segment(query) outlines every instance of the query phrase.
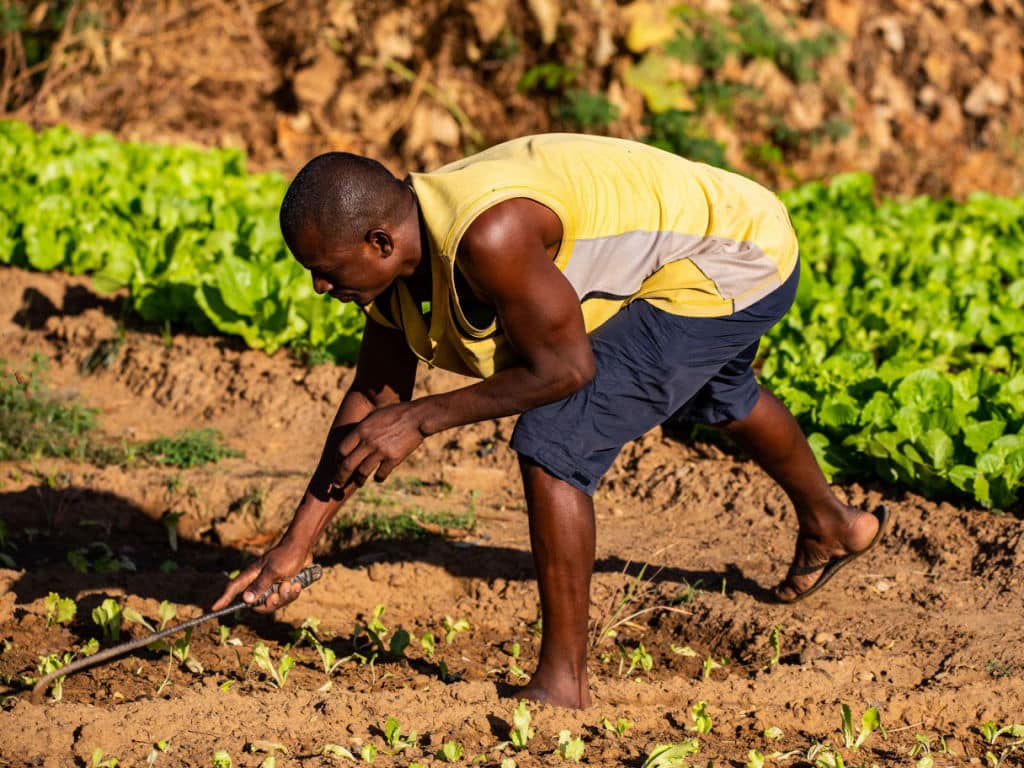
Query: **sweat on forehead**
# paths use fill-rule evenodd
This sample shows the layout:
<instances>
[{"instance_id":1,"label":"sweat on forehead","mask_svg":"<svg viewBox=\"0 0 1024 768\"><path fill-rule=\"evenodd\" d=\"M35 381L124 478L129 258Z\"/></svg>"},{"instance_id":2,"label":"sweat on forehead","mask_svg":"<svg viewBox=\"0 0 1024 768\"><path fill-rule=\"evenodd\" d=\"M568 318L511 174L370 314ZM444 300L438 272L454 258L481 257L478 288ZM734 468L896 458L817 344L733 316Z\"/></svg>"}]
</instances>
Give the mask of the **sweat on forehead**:
<instances>
[{"instance_id":1,"label":"sweat on forehead","mask_svg":"<svg viewBox=\"0 0 1024 768\"><path fill-rule=\"evenodd\" d=\"M315 157L302 168L291 183L281 204L280 223L283 236L294 253L301 249L306 233L313 229L325 243L351 244L362 240L366 232L375 227L386 226L396 220L408 202L408 194L404 184L377 161L358 155L342 152L331 152Z\"/></svg>"}]
</instances>

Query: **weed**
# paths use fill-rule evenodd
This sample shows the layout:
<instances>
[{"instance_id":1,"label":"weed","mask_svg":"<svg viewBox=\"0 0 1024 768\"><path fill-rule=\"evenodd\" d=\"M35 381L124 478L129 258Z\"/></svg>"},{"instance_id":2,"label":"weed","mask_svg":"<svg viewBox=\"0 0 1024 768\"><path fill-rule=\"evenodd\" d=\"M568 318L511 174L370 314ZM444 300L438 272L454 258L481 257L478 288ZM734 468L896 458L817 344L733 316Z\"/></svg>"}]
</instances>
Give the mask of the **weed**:
<instances>
[{"instance_id":1,"label":"weed","mask_svg":"<svg viewBox=\"0 0 1024 768\"><path fill-rule=\"evenodd\" d=\"M243 453L221 444L222 433L212 428L180 430L173 438L162 437L143 443L138 449L139 456L157 465L191 468L217 462L224 458L241 457Z\"/></svg>"},{"instance_id":2,"label":"weed","mask_svg":"<svg viewBox=\"0 0 1024 768\"><path fill-rule=\"evenodd\" d=\"M47 391L44 381L48 360L39 354L33 356L31 366L27 372L8 371L6 361L0 358L0 460L12 460L42 456L83 460L89 453L89 432L95 428L97 411L72 402L67 402Z\"/></svg>"},{"instance_id":3,"label":"weed","mask_svg":"<svg viewBox=\"0 0 1024 768\"><path fill-rule=\"evenodd\" d=\"M92 374L101 369L108 370L112 368L119 356L126 339L125 326L119 322L114 337L99 341L80 366L80 372L87 375Z\"/></svg>"},{"instance_id":4,"label":"weed","mask_svg":"<svg viewBox=\"0 0 1024 768\"><path fill-rule=\"evenodd\" d=\"M581 737L572 737L569 730L561 730L558 734L558 745L556 751L563 759L570 760L574 762L580 762L584 754L585 749L585 745Z\"/></svg>"},{"instance_id":5,"label":"weed","mask_svg":"<svg viewBox=\"0 0 1024 768\"><path fill-rule=\"evenodd\" d=\"M567 66L559 62L543 62L532 67L526 71L518 83L517 88L520 92L527 92L541 88L548 91L560 91L566 89L575 81L579 74L579 68Z\"/></svg>"},{"instance_id":6,"label":"weed","mask_svg":"<svg viewBox=\"0 0 1024 768\"><path fill-rule=\"evenodd\" d=\"M987 661L985 667L985 672L994 678L1001 678L1010 676L1013 672L1012 667L993 658Z\"/></svg>"},{"instance_id":7,"label":"weed","mask_svg":"<svg viewBox=\"0 0 1024 768\"><path fill-rule=\"evenodd\" d=\"M295 660L285 653L277 665L272 662L269 650L265 644L257 643L253 650L253 663L269 678L276 688L283 688L290 670L295 666Z\"/></svg>"},{"instance_id":8,"label":"weed","mask_svg":"<svg viewBox=\"0 0 1024 768\"><path fill-rule=\"evenodd\" d=\"M465 513L445 512L428 512L416 507L404 508L396 514L390 515L374 512L367 514L358 514L354 512L340 518L335 526L336 533L347 541L358 536L362 540L417 540L454 531L462 534L473 531L476 525L475 515L470 511ZM365 503L382 503L382 497L360 498Z\"/></svg>"},{"instance_id":9,"label":"weed","mask_svg":"<svg viewBox=\"0 0 1024 768\"><path fill-rule=\"evenodd\" d=\"M636 575L630 579L623 591L621 598L613 599L608 618L603 620L599 618L595 623L590 642L591 647L596 647L603 639L616 637L620 626L628 624L641 615L656 611L667 611L690 616L689 612L671 606L658 604L645 607L623 615L632 602L650 598L650 589L653 579L645 581L644 576L648 567L645 563ZM624 576L632 563L626 563L623 570Z\"/></svg>"},{"instance_id":10,"label":"weed","mask_svg":"<svg viewBox=\"0 0 1024 768\"><path fill-rule=\"evenodd\" d=\"M70 598L63 598L54 592L50 592L44 600L44 605L46 609L46 627L56 624L68 624L73 620L77 612L77 606L75 601Z\"/></svg>"},{"instance_id":11,"label":"weed","mask_svg":"<svg viewBox=\"0 0 1024 768\"><path fill-rule=\"evenodd\" d=\"M118 642L123 618L121 606L113 598L107 598L92 611L92 620L101 628L105 640L114 643Z\"/></svg>"},{"instance_id":12,"label":"weed","mask_svg":"<svg viewBox=\"0 0 1024 768\"><path fill-rule=\"evenodd\" d=\"M666 745L656 745L647 756L641 768L686 768L686 759L697 752L700 744L696 738L689 738L682 742Z\"/></svg>"}]
</instances>

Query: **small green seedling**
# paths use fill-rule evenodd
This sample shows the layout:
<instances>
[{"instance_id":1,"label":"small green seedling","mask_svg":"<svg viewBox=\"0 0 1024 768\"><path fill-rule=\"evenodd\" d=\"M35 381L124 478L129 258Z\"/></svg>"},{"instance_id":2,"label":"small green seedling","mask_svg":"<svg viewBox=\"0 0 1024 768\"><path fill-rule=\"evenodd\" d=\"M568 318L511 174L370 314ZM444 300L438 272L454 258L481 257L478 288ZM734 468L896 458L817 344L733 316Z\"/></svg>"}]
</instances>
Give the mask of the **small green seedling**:
<instances>
[{"instance_id":1,"label":"small green seedling","mask_svg":"<svg viewBox=\"0 0 1024 768\"><path fill-rule=\"evenodd\" d=\"M623 737L628 730L633 727L634 723L627 719L619 717L613 725L607 717L603 717L601 724L604 729L613 732L619 738Z\"/></svg>"},{"instance_id":2,"label":"small green seedling","mask_svg":"<svg viewBox=\"0 0 1024 768\"><path fill-rule=\"evenodd\" d=\"M651 750L641 768L686 768L686 759L697 752L700 744L696 738L689 738L682 742L666 745L657 745Z\"/></svg>"},{"instance_id":3,"label":"small green seedling","mask_svg":"<svg viewBox=\"0 0 1024 768\"><path fill-rule=\"evenodd\" d=\"M453 763L462 759L464 752L462 745L457 742L451 741L446 741L436 756L448 763Z\"/></svg>"},{"instance_id":4,"label":"small green seedling","mask_svg":"<svg viewBox=\"0 0 1024 768\"><path fill-rule=\"evenodd\" d=\"M747 759L744 768L763 768L765 763L765 755L756 749L750 749L748 752Z\"/></svg>"},{"instance_id":5,"label":"small green seedling","mask_svg":"<svg viewBox=\"0 0 1024 768\"><path fill-rule=\"evenodd\" d=\"M569 730L560 730L558 736L558 746L556 751L562 758L576 762L580 762L584 754L585 746L582 738L577 737L573 738Z\"/></svg>"},{"instance_id":6,"label":"small green seedling","mask_svg":"<svg viewBox=\"0 0 1024 768\"><path fill-rule=\"evenodd\" d=\"M87 657L97 653L100 647L99 641L95 638L91 638L79 647L78 652L79 656Z\"/></svg>"},{"instance_id":7,"label":"small green seedling","mask_svg":"<svg viewBox=\"0 0 1024 768\"><path fill-rule=\"evenodd\" d=\"M370 743L363 746L360 751L360 758L366 763L371 764L373 763L378 751L376 745Z\"/></svg>"},{"instance_id":8,"label":"small green seedling","mask_svg":"<svg viewBox=\"0 0 1024 768\"><path fill-rule=\"evenodd\" d=\"M772 655L769 660L769 667L777 665L781 657L781 625L775 625L770 634L769 639L769 644L772 649Z\"/></svg>"},{"instance_id":9,"label":"small green seedling","mask_svg":"<svg viewBox=\"0 0 1024 768\"><path fill-rule=\"evenodd\" d=\"M442 621L442 626L445 632L445 644L452 644L457 634L464 631L468 631L471 627L470 623L465 619L454 620L449 616L446 615Z\"/></svg>"},{"instance_id":10,"label":"small green seedling","mask_svg":"<svg viewBox=\"0 0 1024 768\"><path fill-rule=\"evenodd\" d=\"M122 610L119 604L111 598L107 598L92 611L92 619L101 629L106 641L116 643L119 639L122 622Z\"/></svg>"},{"instance_id":11,"label":"small green seedling","mask_svg":"<svg viewBox=\"0 0 1024 768\"><path fill-rule=\"evenodd\" d=\"M763 735L766 740L772 741L780 739L785 734L782 730L776 726L769 726L763 730Z\"/></svg>"},{"instance_id":12,"label":"small green seedling","mask_svg":"<svg viewBox=\"0 0 1024 768\"><path fill-rule=\"evenodd\" d=\"M73 620L77 612L77 606L75 601L70 598L63 598L54 592L50 592L44 600L44 605L46 609L46 627L56 624L68 624Z\"/></svg>"},{"instance_id":13,"label":"small green seedling","mask_svg":"<svg viewBox=\"0 0 1024 768\"><path fill-rule=\"evenodd\" d=\"M93 750L91 757L90 768L118 768L119 764L118 759L111 757L104 760L104 750L98 747Z\"/></svg>"},{"instance_id":14,"label":"small green seedling","mask_svg":"<svg viewBox=\"0 0 1024 768\"><path fill-rule=\"evenodd\" d=\"M709 680L712 670L721 668L724 665L716 661L710 656L708 656L703 663L703 680Z\"/></svg>"},{"instance_id":15,"label":"small green seedling","mask_svg":"<svg viewBox=\"0 0 1024 768\"><path fill-rule=\"evenodd\" d=\"M356 758L352 752L343 746L331 743L327 743L317 751L317 754L326 757L340 757L355 762Z\"/></svg>"},{"instance_id":16,"label":"small green seedling","mask_svg":"<svg viewBox=\"0 0 1024 768\"><path fill-rule=\"evenodd\" d=\"M123 621L139 624L139 625L143 626L152 633L157 630L143 617L139 611L129 606L125 606L122 610L122 615Z\"/></svg>"},{"instance_id":17,"label":"small green seedling","mask_svg":"<svg viewBox=\"0 0 1024 768\"><path fill-rule=\"evenodd\" d=\"M64 653L63 655L53 654L44 657L40 657L40 663L37 668L40 673L44 676L56 671L70 663L74 657L71 653ZM58 676L54 681L51 690L53 700L58 701L62 699L62 685L66 676Z\"/></svg>"},{"instance_id":18,"label":"small green seedling","mask_svg":"<svg viewBox=\"0 0 1024 768\"><path fill-rule=\"evenodd\" d=\"M1016 739L1024 739L1024 724L1016 724L1000 727L991 721L986 721L980 728L981 733L986 742L991 745L995 743L996 739L1002 736L1008 735Z\"/></svg>"},{"instance_id":19,"label":"small green seedling","mask_svg":"<svg viewBox=\"0 0 1024 768\"><path fill-rule=\"evenodd\" d=\"M356 625L354 634L355 642L359 642L364 636L369 640L368 644L371 658L379 656L386 656L394 658L401 658L412 639L406 630L398 628L388 641L389 631L380 619L385 610L385 605L379 604L374 608L371 620L365 625ZM356 649L361 653L367 646Z\"/></svg>"},{"instance_id":20,"label":"small green seedling","mask_svg":"<svg viewBox=\"0 0 1024 768\"><path fill-rule=\"evenodd\" d=\"M869 707L862 716L861 728L855 737L852 721L852 715L850 707L846 704L841 705L841 717L842 723L841 727L844 745L848 749L857 750L873 732L881 727L880 716L877 708Z\"/></svg>"},{"instance_id":21,"label":"small green seedling","mask_svg":"<svg viewBox=\"0 0 1024 768\"><path fill-rule=\"evenodd\" d=\"M653 658L649 652L645 649L643 643L639 643L638 647L631 650L628 654L628 658L630 662L628 669L623 673L621 670L622 665L620 661L620 675L629 676L638 668L648 673L653 667Z\"/></svg>"},{"instance_id":22,"label":"small green seedling","mask_svg":"<svg viewBox=\"0 0 1024 768\"><path fill-rule=\"evenodd\" d=\"M393 717L389 716L383 730L386 744L393 755L415 745L417 739L417 735L416 731L412 731L403 737L401 733L401 728L399 722Z\"/></svg>"},{"instance_id":23,"label":"small green seedling","mask_svg":"<svg viewBox=\"0 0 1024 768\"><path fill-rule=\"evenodd\" d=\"M257 643L253 650L253 663L264 672L277 688L283 688L289 672L295 665L294 659L287 654L283 655L278 665L274 665L271 659L269 650L265 644Z\"/></svg>"},{"instance_id":24,"label":"small green seedling","mask_svg":"<svg viewBox=\"0 0 1024 768\"><path fill-rule=\"evenodd\" d=\"M934 764L934 760L931 753L931 738L924 734L917 734L915 737L915 743L908 754L912 758L920 756L915 764L915 768L933 768Z\"/></svg>"},{"instance_id":25,"label":"small green seedling","mask_svg":"<svg viewBox=\"0 0 1024 768\"><path fill-rule=\"evenodd\" d=\"M427 658L432 658L434 654L436 646L436 638L432 632L426 632L420 639L419 643L424 653Z\"/></svg>"},{"instance_id":26,"label":"small green seedling","mask_svg":"<svg viewBox=\"0 0 1024 768\"><path fill-rule=\"evenodd\" d=\"M178 538L178 522L186 513L179 511L167 511L161 518L167 537L168 545L172 552L177 552L179 543Z\"/></svg>"},{"instance_id":27,"label":"small green seedling","mask_svg":"<svg viewBox=\"0 0 1024 768\"><path fill-rule=\"evenodd\" d=\"M700 701L691 708L691 716L694 721L694 725L688 729L695 731L699 734L707 734L711 732L712 728L712 719L707 711L707 706L705 701Z\"/></svg>"},{"instance_id":28,"label":"small green seedling","mask_svg":"<svg viewBox=\"0 0 1024 768\"><path fill-rule=\"evenodd\" d=\"M147 758L146 763L149 765L154 765L161 754L167 752L170 746L170 740L161 739L154 743Z\"/></svg>"},{"instance_id":29,"label":"small green seedling","mask_svg":"<svg viewBox=\"0 0 1024 768\"><path fill-rule=\"evenodd\" d=\"M529 741L534 736L534 730L530 727L532 716L528 708L526 700L522 699L513 711L513 723L510 733L510 741L513 747L518 750L525 749Z\"/></svg>"},{"instance_id":30,"label":"small green seedling","mask_svg":"<svg viewBox=\"0 0 1024 768\"><path fill-rule=\"evenodd\" d=\"M225 750L216 750L211 757L211 762L212 768L233 768L233 762L229 753Z\"/></svg>"},{"instance_id":31,"label":"small green seedling","mask_svg":"<svg viewBox=\"0 0 1024 768\"><path fill-rule=\"evenodd\" d=\"M834 747L824 744L815 744L808 750L807 759L817 768L845 768L845 763L841 755Z\"/></svg>"}]
</instances>

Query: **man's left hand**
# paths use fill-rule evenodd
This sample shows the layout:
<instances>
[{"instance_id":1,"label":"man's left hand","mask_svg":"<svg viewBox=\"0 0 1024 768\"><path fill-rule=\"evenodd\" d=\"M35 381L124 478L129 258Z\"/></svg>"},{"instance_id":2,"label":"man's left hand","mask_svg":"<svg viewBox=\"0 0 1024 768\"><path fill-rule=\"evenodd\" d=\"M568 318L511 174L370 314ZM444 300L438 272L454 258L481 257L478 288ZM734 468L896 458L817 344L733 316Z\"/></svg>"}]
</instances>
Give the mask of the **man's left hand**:
<instances>
[{"instance_id":1,"label":"man's left hand","mask_svg":"<svg viewBox=\"0 0 1024 768\"><path fill-rule=\"evenodd\" d=\"M421 409L416 401L384 406L376 409L351 429L338 445L338 470L334 481L339 487L351 482L361 486L371 477L380 482L386 479L398 464L417 448L426 436L422 428Z\"/></svg>"}]
</instances>

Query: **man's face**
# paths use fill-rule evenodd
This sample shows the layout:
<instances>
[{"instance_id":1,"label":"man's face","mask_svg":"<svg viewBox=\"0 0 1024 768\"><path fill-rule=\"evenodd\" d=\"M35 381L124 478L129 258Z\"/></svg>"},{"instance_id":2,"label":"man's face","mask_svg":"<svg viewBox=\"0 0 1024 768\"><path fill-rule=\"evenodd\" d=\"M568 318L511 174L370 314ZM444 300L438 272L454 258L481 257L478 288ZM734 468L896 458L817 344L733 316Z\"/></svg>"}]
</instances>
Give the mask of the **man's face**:
<instances>
[{"instance_id":1,"label":"man's face","mask_svg":"<svg viewBox=\"0 0 1024 768\"><path fill-rule=\"evenodd\" d=\"M342 302L353 302L360 306L368 305L386 289L390 286L397 276L398 262L389 235L381 230L374 230L366 240L354 244L344 245L332 243L314 231L304 232L295 252L296 258L311 274L314 290L319 294L325 293Z\"/></svg>"}]
</instances>

